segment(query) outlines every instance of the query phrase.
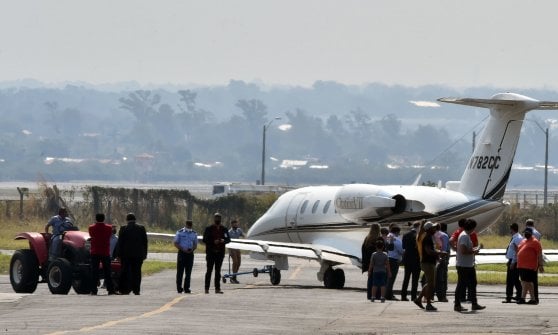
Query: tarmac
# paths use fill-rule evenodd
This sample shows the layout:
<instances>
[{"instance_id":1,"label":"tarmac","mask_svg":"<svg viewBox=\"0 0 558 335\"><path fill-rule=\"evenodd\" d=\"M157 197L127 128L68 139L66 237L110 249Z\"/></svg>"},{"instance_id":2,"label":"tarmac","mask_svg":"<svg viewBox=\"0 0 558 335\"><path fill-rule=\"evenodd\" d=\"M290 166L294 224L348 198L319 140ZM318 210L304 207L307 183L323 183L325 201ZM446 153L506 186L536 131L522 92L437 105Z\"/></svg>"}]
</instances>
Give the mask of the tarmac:
<instances>
[{"instance_id":1,"label":"tarmac","mask_svg":"<svg viewBox=\"0 0 558 335\"><path fill-rule=\"evenodd\" d=\"M220 283L224 294L215 294L212 282L210 294L204 294L203 284L205 269L204 254L196 254L190 295L176 293L175 271L168 270L143 278L141 295L108 295L101 289L98 296L78 295L72 291L67 295L51 295L46 284L41 283L33 294L14 294L7 275L0 276L0 334L253 334L522 334L558 334L558 287L540 287L540 305L503 304L504 285L478 286L479 303L486 306L486 310L458 313L453 311L453 284L449 287L448 303L436 302L437 312L428 312L407 301L369 302L365 296L366 278L357 267L343 266L346 277L345 288L340 290L327 289L315 278L319 267L316 262L290 258L290 270L281 272L281 283L276 286L271 285L268 274L238 276L240 284ZM241 271L251 271L254 267L261 268L267 263L244 257ZM395 287L399 290L403 272L401 268ZM222 275L227 272L228 264L225 260ZM172 261L173 255L162 257Z\"/></svg>"}]
</instances>

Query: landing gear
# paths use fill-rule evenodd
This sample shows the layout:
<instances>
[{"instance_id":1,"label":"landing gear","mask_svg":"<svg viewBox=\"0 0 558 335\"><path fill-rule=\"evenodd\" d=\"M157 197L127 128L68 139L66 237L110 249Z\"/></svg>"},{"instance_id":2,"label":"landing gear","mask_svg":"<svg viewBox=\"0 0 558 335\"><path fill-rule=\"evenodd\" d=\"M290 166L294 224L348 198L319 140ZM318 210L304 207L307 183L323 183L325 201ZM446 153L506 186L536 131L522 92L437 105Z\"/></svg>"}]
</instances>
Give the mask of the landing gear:
<instances>
[{"instance_id":1,"label":"landing gear","mask_svg":"<svg viewBox=\"0 0 558 335\"><path fill-rule=\"evenodd\" d=\"M341 289L344 287L345 281L345 275L343 270L339 268L335 269L334 270L331 266L324 272L323 283L324 281L324 286L329 289Z\"/></svg>"},{"instance_id":2,"label":"landing gear","mask_svg":"<svg viewBox=\"0 0 558 335\"><path fill-rule=\"evenodd\" d=\"M281 275L280 270L274 267L270 270L270 280L271 284L275 286L279 284L281 279Z\"/></svg>"}]
</instances>

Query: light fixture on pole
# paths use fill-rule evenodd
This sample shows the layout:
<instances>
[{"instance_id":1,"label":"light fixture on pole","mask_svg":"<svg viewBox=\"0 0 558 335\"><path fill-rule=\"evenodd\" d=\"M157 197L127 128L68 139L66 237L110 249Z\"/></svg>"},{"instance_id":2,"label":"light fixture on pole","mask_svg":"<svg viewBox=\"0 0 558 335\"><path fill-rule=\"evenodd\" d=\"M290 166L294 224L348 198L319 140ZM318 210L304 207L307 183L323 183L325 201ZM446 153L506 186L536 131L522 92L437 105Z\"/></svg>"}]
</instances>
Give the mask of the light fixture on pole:
<instances>
[{"instance_id":1,"label":"light fixture on pole","mask_svg":"<svg viewBox=\"0 0 558 335\"><path fill-rule=\"evenodd\" d=\"M275 118L271 120L266 124L263 125L263 135L262 150L262 154L261 175L261 185L265 185L265 171L266 141L266 132L269 127L274 120L279 120L282 118L280 117L275 117Z\"/></svg>"}]
</instances>

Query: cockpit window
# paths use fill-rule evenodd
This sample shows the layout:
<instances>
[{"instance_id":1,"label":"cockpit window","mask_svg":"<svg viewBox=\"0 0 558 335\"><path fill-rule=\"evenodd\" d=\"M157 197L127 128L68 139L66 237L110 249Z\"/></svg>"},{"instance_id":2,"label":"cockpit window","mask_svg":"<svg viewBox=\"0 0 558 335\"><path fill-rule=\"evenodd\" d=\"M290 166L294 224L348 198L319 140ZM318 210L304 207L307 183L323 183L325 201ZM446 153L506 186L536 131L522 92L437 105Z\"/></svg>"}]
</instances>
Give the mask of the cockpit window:
<instances>
[{"instance_id":1,"label":"cockpit window","mask_svg":"<svg viewBox=\"0 0 558 335\"><path fill-rule=\"evenodd\" d=\"M319 205L320 201L321 200L316 200L314 204L313 205L312 209L312 213L313 215L316 211Z\"/></svg>"},{"instance_id":2,"label":"cockpit window","mask_svg":"<svg viewBox=\"0 0 558 335\"><path fill-rule=\"evenodd\" d=\"M300 210L300 214L303 214L308 204L308 200L305 200L302 205Z\"/></svg>"},{"instance_id":3,"label":"cockpit window","mask_svg":"<svg viewBox=\"0 0 558 335\"><path fill-rule=\"evenodd\" d=\"M323 209L323 213L326 214L328 210L331 203L331 200L328 200L325 205Z\"/></svg>"}]
</instances>

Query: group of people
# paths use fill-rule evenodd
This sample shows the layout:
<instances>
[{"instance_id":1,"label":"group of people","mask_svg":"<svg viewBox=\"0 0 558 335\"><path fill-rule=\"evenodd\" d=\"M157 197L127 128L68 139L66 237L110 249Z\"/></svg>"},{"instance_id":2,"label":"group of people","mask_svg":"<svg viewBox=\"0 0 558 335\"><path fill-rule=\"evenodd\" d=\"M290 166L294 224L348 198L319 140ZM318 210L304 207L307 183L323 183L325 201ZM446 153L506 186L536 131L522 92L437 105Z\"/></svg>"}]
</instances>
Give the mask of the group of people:
<instances>
[{"instance_id":1,"label":"group of people","mask_svg":"<svg viewBox=\"0 0 558 335\"><path fill-rule=\"evenodd\" d=\"M398 300L393 294L393 288L401 263L404 267L404 276L401 291L401 301L407 301L409 281L411 285L410 298L417 306L428 311L438 310L432 305L435 294L438 302L447 302L447 278L450 249L455 251L456 259L457 283L454 294L454 311L461 312L468 310L460 304L464 301L471 301L471 310L481 310L486 307L478 304L476 293L477 280L475 266L475 256L481 249L475 229L477 224L474 219L461 219L451 237L447 233L447 224L423 220L413 222L410 231L400 237L400 227L395 224L383 228L377 223L373 223L362 245L362 270L368 272L367 299L373 301ZM118 284L118 294L140 294L142 264L147 257L148 245L145 227L137 223L133 212L126 215L127 225L120 227L117 237L116 227L105 222L105 214L97 213L96 222L88 227L91 240L91 294L96 295L98 290L100 264L104 273L104 285L109 295L117 293L111 278L111 260L119 257L121 264L121 273ZM545 272L540 233L535 227L533 219L527 219L522 237L517 222L510 225L511 238L507 250L506 297L503 303L538 304L538 272ZM221 224L222 214L214 213L214 223L205 228L202 240L206 247L205 294L209 293L213 270L215 294L221 294L221 269L225 254L225 246L231 239L245 237L236 220L232 220L230 230ZM194 253L198 245L198 235L193 229L192 220L187 220L184 227L176 232L173 242L178 251L177 260L176 287L178 293L190 293L191 275L194 262ZM52 217L45 226L46 234L52 226L50 257L57 257L61 246L61 237L65 231L74 228L66 208L60 208L57 215ZM240 250L229 249L233 274L238 272L241 262ZM424 275L422 289L417 291L421 270ZM234 274L230 283L239 283ZM528 293L531 299L526 300Z\"/></svg>"},{"instance_id":2,"label":"group of people","mask_svg":"<svg viewBox=\"0 0 558 335\"><path fill-rule=\"evenodd\" d=\"M230 230L222 225L222 215L216 212L213 217L213 224L205 228L202 240L206 248L206 269L204 285L205 293L208 294L210 289L212 275L214 270L214 288L216 294L224 294L220 287L221 279L221 269L225 255L225 245L231 241L231 238L239 238L244 237L244 233L238 225L238 220L232 220ZM177 258L177 264L176 285L178 293L191 293L190 285L191 281L191 274L194 262L194 252L198 245L197 234L192 228L192 221L188 220L184 228L177 231L174 240L174 246L178 249ZM233 273L237 273L241 263L241 255L239 250L233 249L229 249L230 256L232 261L232 269ZM235 275L231 276L231 283L239 283Z\"/></svg>"},{"instance_id":3,"label":"group of people","mask_svg":"<svg viewBox=\"0 0 558 335\"><path fill-rule=\"evenodd\" d=\"M541 234L534 226L534 220L528 219L525 223L525 228L523 231L523 237L519 232L519 225L515 223L510 224L510 230L511 238L506 251L507 264L506 283L506 297L503 303L508 303L515 302L519 304L531 304L535 305L539 303L538 288L538 272L544 272L544 261L542 251L541 238ZM531 299L526 300L527 293ZM516 294L513 293L515 287Z\"/></svg>"},{"instance_id":4,"label":"group of people","mask_svg":"<svg viewBox=\"0 0 558 335\"><path fill-rule=\"evenodd\" d=\"M475 266L475 257L481 249L475 229L478 223L472 219L463 219L458 222L458 227L451 235L447 235L447 225L424 220L413 222L410 231L400 237L400 228L392 223L389 228L383 228L377 223L372 223L369 233L362 244L362 270L368 271L367 298L373 302L378 299L382 302L386 300L398 300L393 293L393 287L400 265L404 265L404 276L401 291L401 300L408 301L408 288L411 281L410 299L419 307L428 311L438 310L433 304L435 296L439 302L447 302L447 280L449 257L452 249L455 253L456 270L458 279L454 294L454 311L461 312L468 311L461 304L465 301L471 302L471 309L475 311L485 309L478 303L476 294L477 280ZM520 304L538 304L538 287L537 272L544 272L540 233L535 229L533 220L528 219L523 237L519 232L519 227L516 223L509 225L512 236L506 255L508 259L505 304L514 301ZM419 278L423 272L422 289L418 290ZM530 294L530 300L526 300L526 294ZM516 292L513 296L514 287Z\"/></svg>"},{"instance_id":5,"label":"group of people","mask_svg":"<svg viewBox=\"0 0 558 335\"><path fill-rule=\"evenodd\" d=\"M454 309L459 312L465 310L461 305L461 298L464 290L469 289L472 309L479 310L485 308L477 303L475 290L476 286L476 276L474 272L474 255L478 253L479 247L472 244L470 236L474 231L477 223L473 220L463 220L460 227L450 238L447 233L447 225L443 223L435 223L424 220L413 222L411 229L402 238L399 236L400 228L394 224L390 225L389 231L382 234L383 229L376 223L372 224L370 231L362 246L363 258L363 270L368 269L368 281L367 298L373 301L377 298L377 287L380 287L380 300L398 300L393 294L393 287L401 262L404 267L404 275L401 293L401 300L408 301L408 294L409 280L411 284L411 300L422 309L434 312L437 308L432 305L435 294L438 301L447 302L447 277L450 248L456 250L456 266L458 270L458 283L455 294L456 298ZM420 272L424 273L422 291L418 291ZM368 256L369 245L374 241L376 251ZM371 259L369 264L365 264L367 259ZM425 299L426 305L422 305Z\"/></svg>"},{"instance_id":6,"label":"group of people","mask_svg":"<svg viewBox=\"0 0 558 335\"><path fill-rule=\"evenodd\" d=\"M90 238L90 267L91 274L90 289L91 295L97 295L101 267L105 281L103 285L110 296L117 293L115 286L112 280L112 270L111 261L116 258L120 259L121 269L118 283L118 294L126 294L132 292L136 295L140 295L141 277L141 270L143 262L147 257L148 243L145 227L136 223L136 216L132 213L127 213L126 218L127 224L120 228L117 236L115 226L105 222L105 214L97 213L95 217L95 222L88 227ZM45 233L49 234L49 228L52 228L49 252L49 258L52 259L61 256L61 240L65 231L73 230L74 226L68 216L68 212L65 207L61 207L56 215L51 218L45 226Z\"/></svg>"},{"instance_id":7,"label":"group of people","mask_svg":"<svg viewBox=\"0 0 558 335\"><path fill-rule=\"evenodd\" d=\"M104 213L98 213L95 218L96 222L88 227L90 238L91 274L91 295L97 295L99 283L100 272L101 268L105 279L103 286L107 291L109 295L116 294L140 294L142 264L147 257L148 247L147 233L144 226L137 223L134 213L128 213L126 217L127 225L121 226L116 236L116 226L106 223ZM203 236L203 242L206 247L206 256L207 270L205 276L205 293L209 293L213 270L215 270L214 279L215 293L220 294L224 292L220 289L221 276L221 269L225 254L225 244L229 243L231 238L239 238L244 237L244 233L238 224L238 220L232 220L230 229L225 228L221 223L222 217L218 212L213 215L214 223L206 227ZM193 229L193 224L192 220L187 220L184 227L176 232L174 239L174 245L178 250L177 259L176 288L178 293L190 293L191 275L194 262L194 253L198 245L198 235ZM68 215L67 209L63 207L51 218L45 226L46 234L52 228L49 253L51 258L61 256L61 239L65 231L72 229L73 225ZM117 291L112 279L111 261L117 258L121 261L121 270ZM241 263L241 257L240 250L229 249L233 273L237 273ZM231 276L231 283L239 283L236 276Z\"/></svg>"},{"instance_id":8,"label":"group of people","mask_svg":"<svg viewBox=\"0 0 558 335\"><path fill-rule=\"evenodd\" d=\"M137 223L135 215L131 213L126 214L126 220L127 224L120 227L117 236L115 226L105 222L105 216L102 212L96 215L96 222L88 227L90 236L91 269L92 277L91 286L91 294L96 295L98 291L97 287L99 282L99 266L101 263L104 277L104 285L109 295L116 294L116 289L112 280L111 260L117 258L120 260L120 276L118 282L118 293L140 295L141 280L142 278L141 270L144 261L147 257L148 245L147 234L144 226Z\"/></svg>"}]
</instances>

